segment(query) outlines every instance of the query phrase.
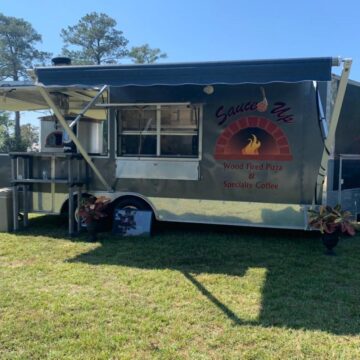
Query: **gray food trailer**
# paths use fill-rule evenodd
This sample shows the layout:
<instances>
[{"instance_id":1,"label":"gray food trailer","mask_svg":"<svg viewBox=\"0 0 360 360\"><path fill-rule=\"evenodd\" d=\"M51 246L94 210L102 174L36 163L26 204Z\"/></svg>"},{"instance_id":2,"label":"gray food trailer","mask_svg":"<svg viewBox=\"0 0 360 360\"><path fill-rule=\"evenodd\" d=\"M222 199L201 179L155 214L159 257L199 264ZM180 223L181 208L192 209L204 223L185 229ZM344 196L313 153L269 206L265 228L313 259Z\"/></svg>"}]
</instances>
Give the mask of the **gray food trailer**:
<instances>
[{"instance_id":1,"label":"gray food trailer","mask_svg":"<svg viewBox=\"0 0 360 360\"><path fill-rule=\"evenodd\" d=\"M35 68L32 72L33 83L3 83L0 89L0 110L36 110L49 109L49 114L41 119L40 152L14 153L0 156L0 175L5 187L12 161L12 185L14 189L14 224L18 229L18 211L24 212L26 225L28 212L57 213L64 211L74 212L79 195L104 195L111 198L115 207L129 207L152 210L157 220L297 229L307 229L307 209L316 204L337 201L344 185L341 180L345 162L339 160L339 155L351 154L353 162L360 153L359 124L353 97L359 97L358 84L352 83L346 92L351 59L320 58L218 62L134 65L78 66L56 66ZM356 205L356 190L345 196L351 207ZM332 66L342 66L341 76L332 75ZM70 233L73 229L72 216L69 216ZM341 111L345 93L345 110ZM353 144L349 146L350 136L354 137Z\"/></svg>"}]
</instances>

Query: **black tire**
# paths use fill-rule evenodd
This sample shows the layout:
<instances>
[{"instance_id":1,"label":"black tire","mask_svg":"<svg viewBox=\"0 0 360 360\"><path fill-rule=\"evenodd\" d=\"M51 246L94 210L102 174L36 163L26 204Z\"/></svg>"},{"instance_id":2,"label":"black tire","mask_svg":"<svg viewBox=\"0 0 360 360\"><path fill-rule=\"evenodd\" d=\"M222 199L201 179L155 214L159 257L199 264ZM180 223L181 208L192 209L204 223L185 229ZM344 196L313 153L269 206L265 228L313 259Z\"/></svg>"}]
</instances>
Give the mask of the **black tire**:
<instances>
[{"instance_id":1,"label":"black tire","mask_svg":"<svg viewBox=\"0 0 360 360\"><path fill-rule=\"evenodd\" d=\"M133 197L125 197L114 201L113 204L113 210L117 209L121 209L130 208L140 210L148 210L152 211L151 207L143 200Z\"/></svg>"}]
</instances>

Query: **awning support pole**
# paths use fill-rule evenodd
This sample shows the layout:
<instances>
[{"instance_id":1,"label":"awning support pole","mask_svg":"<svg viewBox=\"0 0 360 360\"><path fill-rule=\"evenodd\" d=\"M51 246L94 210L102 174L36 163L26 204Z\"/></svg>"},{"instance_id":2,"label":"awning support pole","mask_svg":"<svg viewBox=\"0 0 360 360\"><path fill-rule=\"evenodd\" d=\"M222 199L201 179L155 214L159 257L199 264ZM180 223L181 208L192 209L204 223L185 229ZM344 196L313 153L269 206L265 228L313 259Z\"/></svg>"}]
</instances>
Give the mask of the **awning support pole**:
<instances>
[{"instance_id":1,"label":"awning support pole","mask_svg":"<svg viewBox=\"0 0 360 360\"><path fill-rule=\"evenodd\" d=\"M328 135L324 143L324 148L319 173L317 178L316 187L316 195L317 199L314 199L318 202L320 201L321 189L323 185L325 175L327 171L329 156L333 156L334 150L335 138L335 134L341 110L348 81L349 76L352 63L352 59L343 59L343 67L339 83L337 94L335 101L331 118L330 123Z\"/></svg>"},{"instance_id":2,"label":"awning support pole","mask_svg":"<svg viewBox=\"0 0 360 360\"><path fill-rule=\"evenodd\" d=\"M99 92L85 107L70 124L69 127L71 128L75 127L74 126L80 119L89 109L98 99L108 87L107 85L104 85Z\"/></svg>"},{"instance_id":3,"label":"awning support pole","mask_svg":"<svg viewBox=\"0 0 360 360\"><path fill-rule=\"evenodd\" d=\"M109 191L113 191L110 186L101 174L86 151L83 147L81 143L67 123L63 115L59 109L51 98L43 84L37 84L37 86L44 99L49 106L53 111L62 126L67 133L69 137L75 144L78 150L94 172L101 182L106 188Z\"/></svg>"}]
</instances>

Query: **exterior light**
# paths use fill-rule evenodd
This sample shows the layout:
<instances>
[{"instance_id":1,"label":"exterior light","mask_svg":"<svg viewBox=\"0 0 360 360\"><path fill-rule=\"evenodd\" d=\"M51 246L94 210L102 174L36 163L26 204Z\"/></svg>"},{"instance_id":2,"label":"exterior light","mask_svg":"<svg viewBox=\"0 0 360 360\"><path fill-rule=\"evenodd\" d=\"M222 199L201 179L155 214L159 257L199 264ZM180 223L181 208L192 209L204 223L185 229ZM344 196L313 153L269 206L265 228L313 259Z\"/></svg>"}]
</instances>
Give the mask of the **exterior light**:
<instances>
[{"instance_id":1,"label":"exterior light","mask_svg":"<svg viewBox=\"0 0 360 360\"><path fill-rule=\"evenodd\" d=\"M210 95L214 93L214 87L212 85L208 85L204 87L203 90L205 94Z\"/></svg>"}]
</instances>

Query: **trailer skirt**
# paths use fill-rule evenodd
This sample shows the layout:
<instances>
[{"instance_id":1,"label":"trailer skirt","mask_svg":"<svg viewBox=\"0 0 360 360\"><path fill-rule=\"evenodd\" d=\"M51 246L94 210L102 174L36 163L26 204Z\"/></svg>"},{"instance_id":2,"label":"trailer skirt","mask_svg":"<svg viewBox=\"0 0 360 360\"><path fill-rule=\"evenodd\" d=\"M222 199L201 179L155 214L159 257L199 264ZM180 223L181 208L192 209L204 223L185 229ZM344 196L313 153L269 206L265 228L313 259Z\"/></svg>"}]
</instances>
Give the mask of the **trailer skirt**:
<instances>
[{"instance_id":1,"label":"trailer skirt","mask_svg":"<svg viewBox=\"0 0 360 360\"><path fill-rule=\"evenodd\" d=\"M307 230L308 226L307 215L307 206L295 204L283 204L252 202L226 201L208 200L166 198L152 197L148 199L155 210L157 219L164 221L218 224L240 226L294 229Z\"/></svg>"}]
</instances>

